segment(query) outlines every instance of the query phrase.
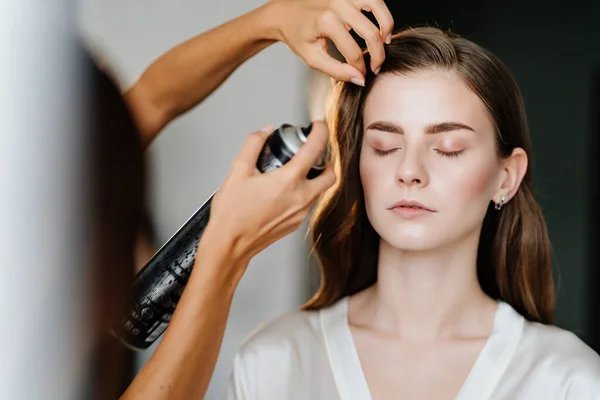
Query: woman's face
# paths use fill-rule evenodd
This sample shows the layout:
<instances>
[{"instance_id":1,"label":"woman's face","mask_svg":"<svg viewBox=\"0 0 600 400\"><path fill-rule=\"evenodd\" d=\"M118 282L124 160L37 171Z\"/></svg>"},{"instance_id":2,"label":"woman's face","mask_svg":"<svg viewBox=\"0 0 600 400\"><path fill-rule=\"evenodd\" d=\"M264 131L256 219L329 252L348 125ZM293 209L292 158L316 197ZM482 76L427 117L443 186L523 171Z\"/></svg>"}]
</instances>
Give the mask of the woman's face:
<instances>
[{"instance_id":1,"label":"woman's face","mask_svg":"<svg viewBox=\"0 0 600 400\"><path fill-rule=\"evenodd\" d=\"M366 100L363 117L364 131L360 161L360 174L365 196L366 210L371 224L385 242L398 249L422 251L455 244L468 238L477 238L490 201L496 199L505 177L500 158L496 155L494 126L484 104L453 72L434 70L424 70L404 75L384 75L379 78Z\"/></svg>"}]
</instances>

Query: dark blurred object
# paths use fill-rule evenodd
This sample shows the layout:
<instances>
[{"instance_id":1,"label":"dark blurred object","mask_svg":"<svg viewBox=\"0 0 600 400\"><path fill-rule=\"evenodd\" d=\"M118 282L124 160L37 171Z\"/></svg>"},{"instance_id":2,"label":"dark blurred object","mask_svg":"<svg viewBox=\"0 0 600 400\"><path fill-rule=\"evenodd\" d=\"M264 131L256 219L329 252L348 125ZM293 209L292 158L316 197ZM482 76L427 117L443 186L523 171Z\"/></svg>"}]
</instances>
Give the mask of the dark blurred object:
<instances>
[{"instance_id":1,"label":"dark blurred object","mask_svg":"<svg viewBox=\"0 0 600 400\"><path fill-rule=\"evenodd\" d=\"M91 223L90 227L92 242L90 246L89 261L93 277L92 309L97 335L93 352L94 357L90 362L91 371L89 391L94 399L116 399L122 394L134 376L134 362L133 353L125 348L108 333L106 328L124 312L126 291L131 285L134 272L136 241L143 215L145 186L144 177L144 160L141 142L132 118L117 85L96 65L83 48L81 52L89 89L89 101L87 105L87 125L84 132L89 136L89 166L90 170L89 189Z\"/></svg>"}]
</instances>

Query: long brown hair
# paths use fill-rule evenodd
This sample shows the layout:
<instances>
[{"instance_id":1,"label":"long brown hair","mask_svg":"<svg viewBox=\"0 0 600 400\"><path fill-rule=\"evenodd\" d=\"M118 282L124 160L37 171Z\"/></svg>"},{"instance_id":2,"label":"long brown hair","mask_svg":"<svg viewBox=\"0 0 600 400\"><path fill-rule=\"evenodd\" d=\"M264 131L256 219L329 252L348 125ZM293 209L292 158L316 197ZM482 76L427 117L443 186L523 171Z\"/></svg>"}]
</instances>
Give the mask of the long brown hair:
<instances>
[{"instance_id":1,"label":"long brown hair","mask_svg":"<svg viewBox=\"0 0 600 400\"><path fill-rule=\"evenodd\" d=\"M327 307L344 297L358 292L374 284L377 279L377 267L380 239L367 218L363 190L359 173L359 160L362 138L362 114L365 101L375 81L382 75L405 73L425 68L433 68L455 71L486 106L495 125L497 155L502 158L508 157L515 148L523 148L531 161L531 143L523 100L519 89L511 74L501 61L488 51L460 36L444 32L436 28L425 27L406 30L395 35L391 43L385 46L386 59L378 76L368 71L365 88L344 82L338 83L332 92L328 122L331 130L330 151L338 177L338 183L319 200L311 220L314 250L321 264L321 287L303 309L313 310ZM494 210L491 202L484 219L477 256L477 272L480 285L487 295L507 302L527 319L544 323L551 323L554 309L554 286L552 278L552 259L550 243L543 215L532 191L531 166L529 161L528 170L514 198L500 211ZM367 66L369 55L365 53Z\"/></svg>"}]
</instances>

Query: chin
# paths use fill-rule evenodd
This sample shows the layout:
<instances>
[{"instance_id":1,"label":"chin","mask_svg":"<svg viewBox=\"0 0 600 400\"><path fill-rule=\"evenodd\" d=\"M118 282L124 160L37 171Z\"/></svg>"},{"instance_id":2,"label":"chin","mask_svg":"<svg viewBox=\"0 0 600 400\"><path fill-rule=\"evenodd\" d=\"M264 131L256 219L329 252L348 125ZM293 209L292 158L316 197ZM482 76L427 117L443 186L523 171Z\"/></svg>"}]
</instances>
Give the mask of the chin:
<instances>
[{"instance_id":1,"label":"chin","mask_svg":"<svg viewBox=\"0 0 600 400\"><path fill-rule=\"evenodd\" d=\"M410 252L423 252L432 250L440 246L436 244L430 240L424 239L417 239L413 237L404 238L400 237L392 237L392 238L381 236L381 239L391 247L397 250L405 251Z\"/></svg>"},{"instance_id":2,"label":"chin","mask_svg":"<svg viewBox=\"0 0 600 400\"><path fill-rule=\"evenodd\" d=\"M380 229L374 226L376 231L384 242L395 249L407 251L428 251L443 246L443 241L438 236L440 232L433 232L429 229L423 226L401 226L392 227L388 226L384 228Z\"/></svg>"}]
</instances>

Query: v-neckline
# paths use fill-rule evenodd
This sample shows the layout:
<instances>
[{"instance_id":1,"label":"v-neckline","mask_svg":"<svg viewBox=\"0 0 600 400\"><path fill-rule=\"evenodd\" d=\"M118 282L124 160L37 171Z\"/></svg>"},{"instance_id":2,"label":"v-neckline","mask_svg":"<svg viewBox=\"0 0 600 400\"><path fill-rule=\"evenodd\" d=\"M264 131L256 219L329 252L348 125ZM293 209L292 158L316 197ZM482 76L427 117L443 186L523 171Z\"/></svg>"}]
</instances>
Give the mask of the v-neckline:
<instances>
[{"instance_id":1,"label":"v-neckline","mask_svg":"<svg viewBox=\"0 0 600 400\"><path fill-rule=\"evenodd\" d=\"M483 347L456 397L456 400L485 400L489 399L508 366L516 351L524 325L524 318L520 315L507 303L499 300L494 319L492 332ZM329 308L320 311L320 316L328 357L335 381L341 400L372 400L371 395L350 328L348 318L348 298L345 297Z\"/></svg>"}]
</instances>

